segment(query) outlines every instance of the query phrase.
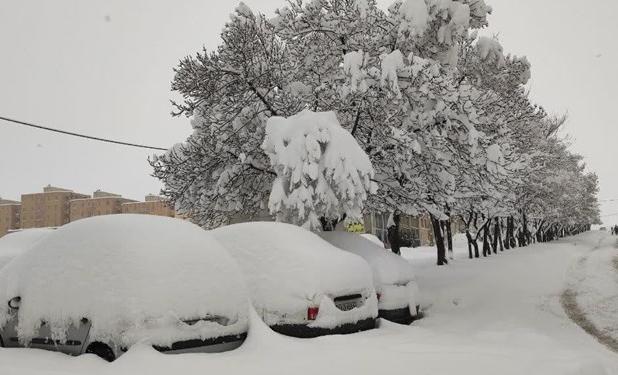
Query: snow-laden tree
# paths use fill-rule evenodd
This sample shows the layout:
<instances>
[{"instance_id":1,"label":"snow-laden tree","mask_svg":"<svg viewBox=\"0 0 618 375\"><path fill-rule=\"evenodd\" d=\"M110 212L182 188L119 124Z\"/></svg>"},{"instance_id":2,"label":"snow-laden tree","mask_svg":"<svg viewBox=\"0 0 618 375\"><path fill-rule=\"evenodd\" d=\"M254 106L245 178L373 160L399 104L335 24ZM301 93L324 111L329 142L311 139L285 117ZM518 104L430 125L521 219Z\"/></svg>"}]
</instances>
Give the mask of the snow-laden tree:
<instances>
[{"instance_id":1,"label":"snow-laden tree","mask_svg":"<svg viewBox=\"0 0 618 375\"><path fill-rule=\"evenodd\" d=\"M471 256L479 254L475 241L483 238L483 254L527 243L548 225L573 228L598 220L595 177L582 170L582 164L557 162L570 159L562 150L568 145L555 135L561 124L529 99L525 86L532 71L527 59L505 54L502 45L495 39L477 35L477 30L487 25L491 8L482 0L397 0L386 10L378 8L374 0L294 0L278 10L270 20L241 4L223 30L221 47L183 60L177 69L172 88L184 97L176 112L191 117L194 131L187 141L152 160L156 175L166 184L163 193L202 225L215 226L237 215L253 216L269 208L282 220L314 226L321 215L325 219L340 219L345 212L357 216L367 193L366 209L384 212L398 211L409 214L430 213L438 247L438 264L446 263L444 236L450 239L449 218L459 215L467 223ZM348 184L332 194L317 194L339 185L323 173L315 173L314 164L326 155L331 139L290 131L300 137L271 137L266 128L274 128L306 110L331 113L357 146L373 166L373 174L365 168L355 169L362 183ZM291 143L304 146L301 159L280 158ZM556 177L573 181L574 189L565 195L556 191ZM356 196L342 193L353 184ZM373 181L378 189L374 194L366 179ZM566 224L565 216L580 224ZM288 139L288 146L281 148L283 138Z\"/></svg>"},{"instance_id":2,"label":"snow-laden tree","mask_svg":"<svg viewBox=\"0 0 618 375\"><path fill-rule=\"evenodd\" d=\"M349 132L341 127L334 112L314 112L306 110L287 118L274 116L269 119L266 128L266 136L262 147L270 159L270 163L277 175L274 181L269 200L269 210L281 221L295 223L313 229L322 227L320 219L324 217L334 218L347 216L352 219L362 219L363 205L369 193L375 193L374 172L369 159Z\"/></svg>"}]
</instances>

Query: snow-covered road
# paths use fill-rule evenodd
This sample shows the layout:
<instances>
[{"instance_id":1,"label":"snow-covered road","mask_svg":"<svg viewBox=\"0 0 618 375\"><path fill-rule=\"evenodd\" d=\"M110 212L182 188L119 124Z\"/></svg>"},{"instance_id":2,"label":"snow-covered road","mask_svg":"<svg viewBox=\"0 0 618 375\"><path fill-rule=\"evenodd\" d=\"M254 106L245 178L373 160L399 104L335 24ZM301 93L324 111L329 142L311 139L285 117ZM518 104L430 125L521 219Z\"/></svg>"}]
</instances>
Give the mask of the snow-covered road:
<instances>
[{"instance_id":1,"label":"snow-covered road","mask_svg":"<svg viewBox=\"0 0 618 375\"><path fill-rule=\"evenodd\" d=\"M600 244L599 249L615 251L611 237L605 233L593 232L554 243L513 250L485 259L467 260L465 248L457 249L454 260L448 267L438 268L434 266L435 256L433 249L417 249L404 251L416 266L418 280L428 307L426 317L409 327L383 322L379 329L354 335L325 337L307 340L284 337L273 333L254 316L247 342L239 350L220 354L162 355L145 346L136 346L114 363L108 364L90 355L75 358L36 350L0 350L0 374L215 374L415 374L518 374L576 374L595 375L618 374L618 357L570 320L560 304L560 296L569 285L588 285L573 280L573 268L582 257L591 254L591 249Z\"/></svg>"}]
</instances>

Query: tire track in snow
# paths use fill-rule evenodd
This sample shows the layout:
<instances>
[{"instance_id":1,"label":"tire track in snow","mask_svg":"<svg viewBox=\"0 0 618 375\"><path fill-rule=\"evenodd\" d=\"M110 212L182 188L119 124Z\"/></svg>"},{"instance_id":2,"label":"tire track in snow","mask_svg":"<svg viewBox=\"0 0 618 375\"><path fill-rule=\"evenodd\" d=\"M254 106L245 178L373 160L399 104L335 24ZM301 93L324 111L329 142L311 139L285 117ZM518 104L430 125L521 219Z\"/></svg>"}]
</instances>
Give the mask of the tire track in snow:
<instances>
[{"instance_id":1,"label":"tire track in snow","mask_svg":"<svg viewBox=\"0 0 618 375\"><path fill-rule=\"evenodd\" d=\"M564 291L560 297L560 301L563 308L570 320L571 320L586 332L595 338L600 343L617 354L618 352L618 340L597 328L595 324L588 318L577 302L577 292L569 287ZM576 267L577 271L583 269L588 259L589 254L600 249L602 240L601 238L598 244L587 254L583 256L577 261ZM618 273L618 257L613 260L615 269ZM618 248L618 240L613 247Z\"/></svg>"}]
</instances>

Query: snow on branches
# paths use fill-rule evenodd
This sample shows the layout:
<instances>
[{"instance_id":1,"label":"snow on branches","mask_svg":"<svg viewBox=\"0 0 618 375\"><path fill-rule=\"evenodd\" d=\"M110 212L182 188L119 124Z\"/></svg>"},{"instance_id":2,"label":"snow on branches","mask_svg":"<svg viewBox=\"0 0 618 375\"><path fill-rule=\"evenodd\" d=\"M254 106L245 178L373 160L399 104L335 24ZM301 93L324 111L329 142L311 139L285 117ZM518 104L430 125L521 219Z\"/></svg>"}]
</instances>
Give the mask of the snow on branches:
<instances>
[{"instance_id":1,"label":"snow on branches","mask_svg":"<svg viewBox=\"0 0 618 375\"><path fill-rule=\"evenodd\" d=\"M272 167L276 174L269 200L270 212L280 220L294 223L315 229L320 226L320 217L336 218L346 216L352 218L362 219L363 204L369 194L375 193L376 187L372 181L374 171L368 157L349 132L342 128L334 112L314 112L306 110L288 118L270 117L266 127L266 134L262 147L269 158Z\"/></svg>"}]
</instances>

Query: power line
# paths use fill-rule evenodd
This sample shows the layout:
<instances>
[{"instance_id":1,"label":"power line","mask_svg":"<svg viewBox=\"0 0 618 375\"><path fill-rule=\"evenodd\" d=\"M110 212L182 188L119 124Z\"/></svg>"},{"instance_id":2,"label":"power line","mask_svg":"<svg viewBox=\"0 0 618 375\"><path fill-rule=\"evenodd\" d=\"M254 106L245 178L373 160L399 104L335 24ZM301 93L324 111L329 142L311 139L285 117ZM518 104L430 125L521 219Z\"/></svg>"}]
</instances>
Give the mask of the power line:
<instances>
[{"instance_id":1,"label":"power line","mask_svg":"<svg viewBox=\"0 0 618 375\"><path fill-rule=\"evenodd\" d=\"M155 150L163 151L167 151L169 149L163 148L150 146L125 142L103 138L86 135L62 130L47 127L13 119L0 116L0 120L16 124L48 131L83 138L98 141L116 144L133 147Z\"/></svg>"}]
</instances>

